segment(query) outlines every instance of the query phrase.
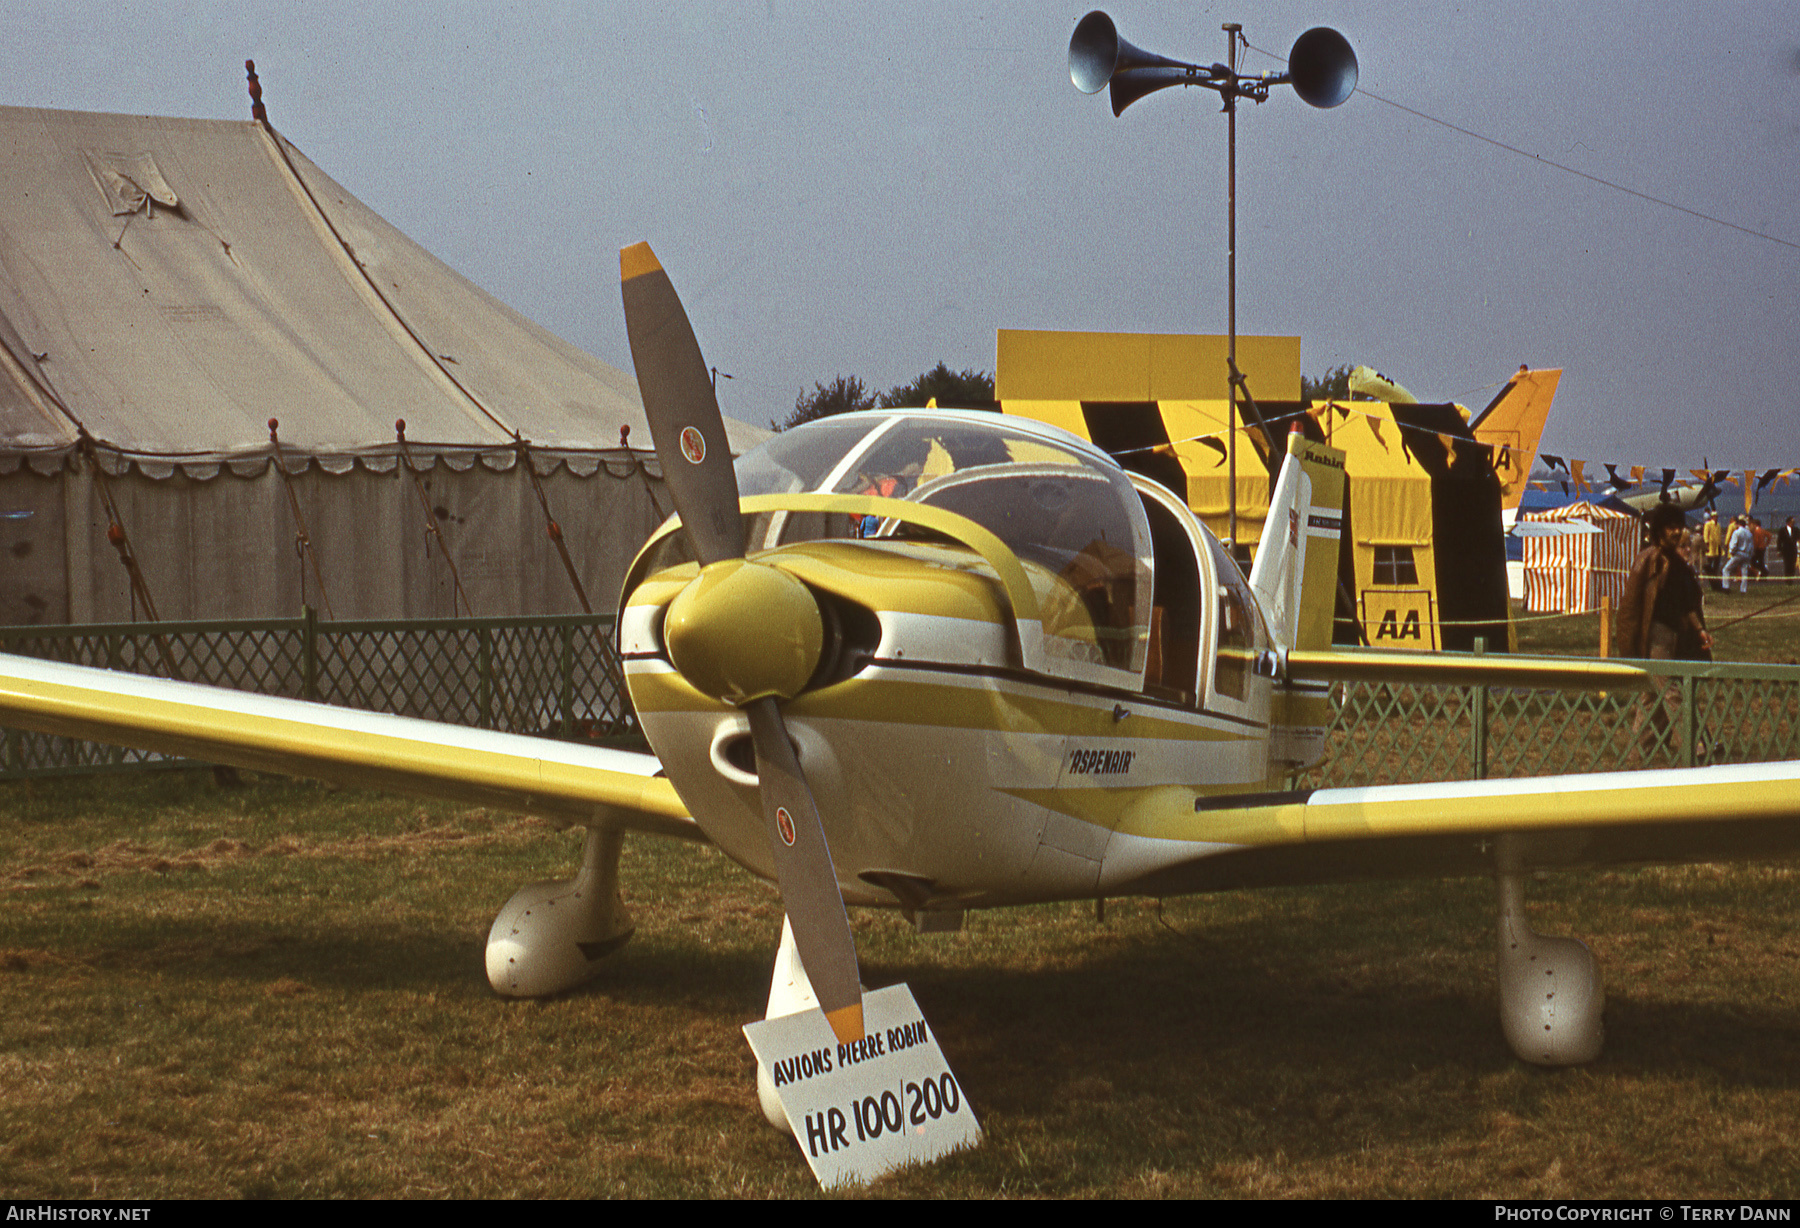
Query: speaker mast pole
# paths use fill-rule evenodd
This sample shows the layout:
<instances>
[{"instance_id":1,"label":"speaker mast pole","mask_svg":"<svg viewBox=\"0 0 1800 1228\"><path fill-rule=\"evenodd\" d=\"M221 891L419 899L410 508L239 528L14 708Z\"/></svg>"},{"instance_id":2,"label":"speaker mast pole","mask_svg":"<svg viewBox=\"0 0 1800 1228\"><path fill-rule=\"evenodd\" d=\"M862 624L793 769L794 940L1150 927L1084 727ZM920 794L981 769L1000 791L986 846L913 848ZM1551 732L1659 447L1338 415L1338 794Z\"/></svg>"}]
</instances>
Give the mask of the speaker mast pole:
<instances>
[{"instance_id":1,"label":"speaker mast pole","mask_svg":"<svg viewBox=\"0 0 1800 1228\"><path fill-rule=\"evenodd\" d=\"M1228 424L1228 524L1229 548L1235 558L1238 550L1236 448L1239 418L1237 405L1238 389L1236 355L1236 309L1235 243L1236 235L1235 179L1235 143L1236 91L1221 91L1227 119L1228 141L1228 355L1229 395ZM1238 36L1242 28L1241 23L1223 23L1222 30L1227 33L1230 80L1236 82L1238 67Z\"/></svg>"}]
</instances>

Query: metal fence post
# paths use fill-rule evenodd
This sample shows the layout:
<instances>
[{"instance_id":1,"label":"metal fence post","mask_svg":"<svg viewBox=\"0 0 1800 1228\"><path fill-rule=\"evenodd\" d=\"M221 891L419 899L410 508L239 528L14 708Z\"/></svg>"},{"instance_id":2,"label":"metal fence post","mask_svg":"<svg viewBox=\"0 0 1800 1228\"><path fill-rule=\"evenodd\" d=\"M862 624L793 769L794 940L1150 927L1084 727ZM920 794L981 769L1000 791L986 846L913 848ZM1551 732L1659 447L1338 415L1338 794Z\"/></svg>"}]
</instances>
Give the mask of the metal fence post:
<instances>
[{"instance_id":1,"label":"metal fence post","mask_svg":"<svg viewBox=\"0 0 1800 1228\"><path fill-rule=\"evenodd\" d=\"M1488 686L1482 685L1473 688L1472 732L1473 736L1473 765L1474 779L1482 780L1487 778L1488 706ZM1473 652L1478 655L1486 652L1486 636L1475 636L1473 642Z\"/></svg>"},{"instance_id":2,"label":"metal fence post","mask_svg":"<svg viewBox=\"0 0 1800 1228\"><path fill-rule=\"evenodd\" d=\"M479 725L483 728L493 728L492 711L492 647L490 629L485 626L477 629L478 645Z\"/></svg>"},{"instance_id":3,"label":"metal fence post","mask_svg":"<svg viewBox=\"0 0 1800 1228\"><path fill-rule=\"evenodd\" d=\"M568 740L573 734L574 640L574 628L571 624L560 627L560 676L559 703L561 719L560 737Z\"/></svg>"},{"instance_id":4,"label":"metal fence post","mask_svg":"<svg viewBox=\"0 0 1800 1228\"><path fill-rule=\"evenodd\" d=\"M1696 743L1698 734L1697 711L1694 674L1683 674L1681 681L1681 720L1680 725L1683 743L1681 751L1681 762L1684 767L1693 767L1696 763Z\"/></svg>"},{"instance_id":5,"label":"metal fence post","mask_svg":"<svg viewBox=\"0 0 1800 1228\"><path fill-rule=\"evenodd\" d=\"M317 613L315 609L306 604L303 608L302 646L302 697L309 701L316 701L318 697Z\"/></svg>"}]
</instances>

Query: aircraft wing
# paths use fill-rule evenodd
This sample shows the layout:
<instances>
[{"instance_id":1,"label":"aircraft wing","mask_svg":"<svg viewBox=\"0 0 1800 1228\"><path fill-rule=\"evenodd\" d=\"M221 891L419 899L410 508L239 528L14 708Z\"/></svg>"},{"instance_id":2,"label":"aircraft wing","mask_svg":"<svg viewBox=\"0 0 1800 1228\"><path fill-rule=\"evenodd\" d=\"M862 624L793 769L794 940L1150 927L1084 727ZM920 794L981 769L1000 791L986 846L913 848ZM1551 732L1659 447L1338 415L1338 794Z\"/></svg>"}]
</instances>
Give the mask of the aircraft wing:
<instances>
[{"instance_id":1,"label":"aircraft wing","mask_svg":"<svg viewBox=\"0 0 1800 1228\"><path fill-rule=\"evenodd\" d=\"M1227 796L1173 790L1128 814L1121 833L1150 837L1161 855L1153 866L1149 846L1136 856L1142 870L1106 888L1119 893L1169 894L1246 887L1493 873L1495 836L1515 832L1523 870L1619 864L1732 860L1800 853L1800 761L1698 768L1348 788ZM1187 854L1171 847L1171 838L1195 843Z\"/></svg>"},{"instance_id":2,"label":"aircraft wing","mask_svg":"<svg viewBox=\"0 0 1800 1228\"><path fill-rule=\"evenodd\" d=\"M257 770L321 779L347 786L404 792L543 817L559 824L611 825L668 836L705 840L653 756L84 667L0 653L0 725L115 744Z\"/></svg>"},{"instance_id":3,"label":"aircraft wing","mask_svg":"<svg viewBox=\"0 0 1800 1228\"><path fill-rule=\"evenodd\" d=\"M1499 687L1642 690L1652 683L1645 669L1620 660L1490 654L1352 648L1348 649L1294 649L1284 652L1280 668L1291 678L1315 682L1354 681L1382 683L1462 686L1483 685Z\"/></svg>"}]
</instances>

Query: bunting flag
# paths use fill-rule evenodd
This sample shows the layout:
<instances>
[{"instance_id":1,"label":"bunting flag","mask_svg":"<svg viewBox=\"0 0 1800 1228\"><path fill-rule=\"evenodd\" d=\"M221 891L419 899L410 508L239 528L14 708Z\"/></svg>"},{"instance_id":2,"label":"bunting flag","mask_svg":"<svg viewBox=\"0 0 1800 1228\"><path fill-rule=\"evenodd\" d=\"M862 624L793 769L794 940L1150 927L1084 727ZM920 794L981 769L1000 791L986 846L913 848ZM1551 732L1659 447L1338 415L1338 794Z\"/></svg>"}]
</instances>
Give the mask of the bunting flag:
<instances>
[{"instance_id":1,"label":"bunting flag","mask_svg":"<svg viewBox=\"0 0 1800 1228\"><path fill-rule=\"evenodd\" d=\"M1757 499L1772 488L1787 491L1790 481L1800 477L1800 465L1736 470L1628 465L1540 452L1535 459L1547 470L1527 479L1527 488L1543 491L1560 488L1564 495L1622 496L1629 492L1647 492L1648 484L1656 485L1663 501L1679 501L1690 507L1714 505L1726 486L1740 487L1744 492L1746 512L1754 509ZM1328 427L1327 406L1345 420L1353 416L1364 418L1376 442L1385 450L1393 450L1382 430L1385 417L1332 398L1306 411L1324 431ZM1495 472L1511 468L1515 458L1505 441L1489 445ZM1456 463L1456 443L1469 444L1468 438L1437 435L1451 463ZM1410 458L1408 428L1406 424L1397 422L1401 451ZM1214 438L1202 439L1223 456L1226 449ZM1678 475L1689 474L1697 489L1681 476L1684 489L1676 490ZM1261 445L1262 440L1253 427L1241 428ZM1593 473L1604 468L1604 480Z\"/></svg>"},{"instance_id":2,"label":"bunting flag","mask_svg":"<svg viewBox=\"0 0 1800 1228\"><path fill-rule=\"evenodd\" d=\"M1714 504L1727 487L1743 490L1745 512L1753 512L1759 500L1775 491L1789 491L1791 482L1800 485L1800 464L1759 469L1658 468L1539 453L1541 468L1528 484L1530 489L1548 491L1560 488L1565 495L1597 497L1605 495L1622 496L1656 486L1663 501L1679 501L1687 507L1704 507ZM1595 471L1604 469L1606 477L1600 478ZM1494 456L1499 457L1501 448L1496 446Z\"/></svg>"},{"instance_id":3,"label":"bunting flag","mask_svg":"<svg viewBox=\"0 0 1800 1228\"><path fill-rule=\"evenodd\" d=\"M1656 486L1663 501L1679 500L1689 506L1703 506L1715 501L1728 486L1744 491L1746 510L1753 510L1758 499L1773 491L1787 491L1800 484L1800 464L1756 469L1658 468L1539 453L1537 459L1542 467L1529 485L1532 489L1549 490L1558 485L1567 493L1624 495ZM1603 468L1606 476L1602 479L1592 471ZM1502 452L1498 444L1494 453L1497 459ZM1678 480L1684 489L1676 489Z\"/></svg>"}]
</instances>

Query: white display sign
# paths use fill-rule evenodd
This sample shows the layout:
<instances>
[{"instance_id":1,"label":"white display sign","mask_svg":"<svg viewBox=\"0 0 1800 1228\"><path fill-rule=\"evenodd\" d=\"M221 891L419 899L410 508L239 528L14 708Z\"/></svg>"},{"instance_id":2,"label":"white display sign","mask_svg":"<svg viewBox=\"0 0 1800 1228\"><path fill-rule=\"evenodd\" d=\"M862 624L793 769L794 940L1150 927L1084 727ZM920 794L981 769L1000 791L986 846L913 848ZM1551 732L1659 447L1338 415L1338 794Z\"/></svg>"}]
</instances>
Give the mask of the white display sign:
<instances>
[{"instance_id":1,"label":"white display sign","mask_svg":"<svg viewBox=\"0 0 1800 1228\"><path fill-rule=\"evenodd\" d=\"M865 1039L850 1045L839 1044L819 1009L747 1024L743 1030L761 1066L770 1077L797 1140L822 1188L851 1182L864 1183L907 1163L927 1162L981 1141L979 1125L909 989L903 984L864 994Z\"/></svg>"}]
</instances>

